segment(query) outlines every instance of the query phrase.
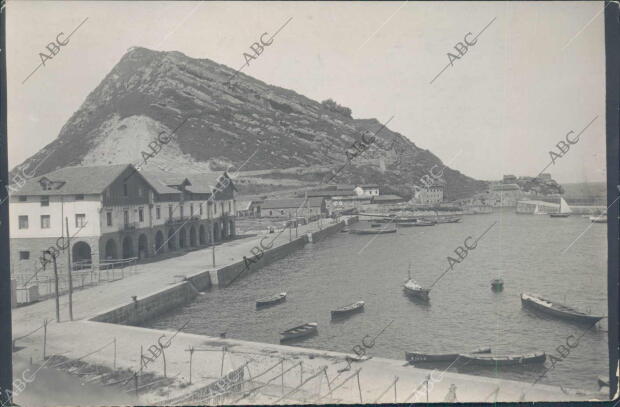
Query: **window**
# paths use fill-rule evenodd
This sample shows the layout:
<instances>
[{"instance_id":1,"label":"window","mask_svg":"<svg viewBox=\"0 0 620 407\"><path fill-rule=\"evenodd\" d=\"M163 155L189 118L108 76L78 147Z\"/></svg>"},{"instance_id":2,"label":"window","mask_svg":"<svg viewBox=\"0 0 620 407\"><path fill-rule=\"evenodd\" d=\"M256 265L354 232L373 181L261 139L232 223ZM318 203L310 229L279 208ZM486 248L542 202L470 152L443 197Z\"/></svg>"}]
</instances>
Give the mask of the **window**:
<instances>
[{"instance_id":1,"label":"window","mask_svg":"<svg viewBox=\"0 0 620 407\"><path fill-rule=\"evenodd\" d=\"M270 210L269 213L270 217L272 214L272 210Z\"/></svg>"},{"instance_id":2,"label":"window","mask_svg":"<svg viewBox=\"0 0 620 407\"><path fill-rule=\"evenodd\" d=\"M172 219L173 213L173 209L172 205L169 205L168 210L168 215L169 219Z\"/></svg>"},{"instance_id":3,"label":"window","mask_svg":"<svg viewBox=\"0 0 620 407\"><path fill-rule=\"evenodd\" d=\"M224 202L222 202L220 203L221 209L222 214L224 214Z\"/></svg>"},{"instance_id":4,"label":"window","mask_svg":"<svg viewBox=\"0 0 620 407\"><path fill-rule=\"evenodd\" d=\"M27 201L27 196L19 196L19 200L20 202L24 202Z\"/></svg>"},{"instance_id":5,"label":"window","mask_svg":"<svg viewBox=\"0 0 620 407\"><path fill-rule=\"evenodd\" d=\"M231 213L232 213L232 205L231 207L232 202L230 200L228 203L228 212Z\"/></svg>"},{"instance_id":6,"label":"window","mask_svg":"<svg viewBox=\"0 0 620 407\"><path fill-rule=\"evenodd\" d=\"M29 260L30 258L30 252L28 251L20 251L19 254L19 259L22 260Z\"/></svg>"},{"instance_id":7,"label":"window","mask_svg":"<svg viewBox=\"0 0 620 407\"><path fill-rule=\"evenodd\" d=\"M128 225L129 223L129 212L128 210L124 210L123 213L124 225Z\"/></svg>"},{"instance_id":8,"label":"window","mask_svg":"<svg viewBox=\"0 0 620 407\"><path fill-rule=\"evenodd\" d=\"M156 209L156 219L160 219L161 217L161 211L159 206L157 206Z\"/></svg>"},{"instance_id":9,"label":"window","mask_svg":"<svg viewBox=\"0 0 620 407\"><path fill-rule=\"evenodd\" d=\"M141 197L143 192L142 187L139 186L137 190L138 190L138 196L140 196Z\"/></svg>"},{"instance_id":10,"label":"window","mask_svg":"<svg viewBox=\"0 0 620 407\"><path fill-rule=\"evenodd\" d=\"M18 221L19 225L19 229L28 229L28 216L26 215L21 215L23 216L19 216Z\"/></svg>"},{"instance_id":11,"label":"window","mask_svg":"<svg viewBox=\"0 0 620 407\"><path fill-rule=\"evenodd\" d=\"M40 199L40 204L42 207L46 207L49 206L49 197L47 196L42 196Z\"/></svg>"},{"instance_id":12,"label":"window","mask_svg":"<svg viewBox=\"0 0 620 407\"><path fill-rule=\"evenodd\" d=\"M143 208L139 208L138 212L139 218L139 222L144 222L144 212Z\"/></svg>"},{"instance_id":13,"label":"window","mask_svg":"<svg viewBox=\"0 0 620 407\"><path fill-rule=\"evenodd\" d=\"M78 194L80 195L75 195L75 200L77 201L84 200L84 195L82 194Z\"/></svg>"},{"instance_id":14,"label":"window","mask_svg":"<svg viewBox=\"0 0 620 407\"><path fill-rule=\"evenodd\" d=\"M40 217L41 223L41 229L49 229L50 227L50 215L41 215L41 219Z\"/></svg>"},{"instance_id":15,"label":"window","mask_svg":"<svg viewBox=\"0 0 620 407\"><path fill-rule=\"evenodd\" d=\"M128 187L126 183L124 184L123 185L123 194L126 198L128 195Z\"/></svg>"},{"instance_id":16,"label":"window","mask_svg":"<svg viewBox=\"0 0 620 407\"><path fill-rule=\"evenodd\" d=\"M213 207L214 209L214 214L217 214L217 203L214 203Z\"/></svg>"},{"instance_id":17,"label":"window","mask_svg":"<svg viewBox=\"0 0 620 407\"><path fill-rule=\"evenodd\" d=\"M184 207L182 204L180 207L180 215L181 219L183 218L184 214Z\"/></svg>"},{"instance_id":18,"label":"window","mask_svg":"<svg viewBox=\"0 0 620 407\"><path fill-rule=\"evenodd\" d=\"M199 205L199 213L201 217L203 214L203 206L201 202Z\"/></svg>"},{"instance_id":19,"label":"window","mask_svg":"<svg viewBox=\"0 0 620 407\"><path fill-rule=\"evenodd\" d=\"M85 214L76 214L75 217L75 227L81 227L85 226L86 223L85 218Z\"/></svg>"},{"instance_id":20,"label":"window","mask_svg":"<svg viewBox=\"0 0 620 407\"><path fill-rule=\"evenodd\" d=\"M194 209L193 204L190 204L190 216L193 216L194 213Z\"/></svg>"},{"instance_id":21,"label":"window","mask_svg":"<svg viewBox=\"0 0 620 407\"><path fill-rule=\"evenodd\" d=\"M283 215L284 215L284 210L280 210L280 214Z\"/></svg>"},{"instance_id":22,"label":"window","mask_svg":"<svg viewBox=\"0 0 620 407\"><path fill-rule=\"evenodd\" d=\"M107 226L112 226L112 212L107 212L106 215L106 220Z\"/></svg>"}]
</instances>

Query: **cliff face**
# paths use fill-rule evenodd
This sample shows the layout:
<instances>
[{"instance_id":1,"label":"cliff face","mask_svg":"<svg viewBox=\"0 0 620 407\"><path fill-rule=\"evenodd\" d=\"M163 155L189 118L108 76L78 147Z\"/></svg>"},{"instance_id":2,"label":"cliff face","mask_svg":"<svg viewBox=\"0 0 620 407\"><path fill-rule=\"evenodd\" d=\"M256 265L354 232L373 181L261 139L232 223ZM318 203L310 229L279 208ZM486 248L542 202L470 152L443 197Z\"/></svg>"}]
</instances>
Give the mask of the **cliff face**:
<instances>
[{"instance_id":1,"label":"cliff face","mask_svg":"<svg viewBox=\"0 0 620 407\"><path fill-rule=\"evenodd\" d=\"M350 111L331 102L322 104L286 89L272 86L241 73L231 83L227 83L235 70L206 59L192 59L178 52L157 52L142 48L132 48L88 96L82 106L67 122L56 139L18 167L37 175L70 165L99 165L125 163L140 164L144 162L143 152L152 154L149 144L162 132L170 133L175 129L175 137L159 151L151 156L144 168L157 168L179 172L198 172L222 170L230 166L239 167L246 182L266 178L286 180L289 184L300 185L319 182L347 161L346 150L353 151L352 144L361 139L361 132L366 129L374 133L383 126L375 119L352 119ZM379 145L390 145L395 139L400 146L398 151L372 146L338 173L333 181L340 183L373 182L390 185L408 194L433 165L443 166L440 160L429 151L421 149L401 135L384 128L377 135ZM455 170L444 168L447 199L465 197L485 188L486 183L472 179Z\"/></svg>"}]
</instances>

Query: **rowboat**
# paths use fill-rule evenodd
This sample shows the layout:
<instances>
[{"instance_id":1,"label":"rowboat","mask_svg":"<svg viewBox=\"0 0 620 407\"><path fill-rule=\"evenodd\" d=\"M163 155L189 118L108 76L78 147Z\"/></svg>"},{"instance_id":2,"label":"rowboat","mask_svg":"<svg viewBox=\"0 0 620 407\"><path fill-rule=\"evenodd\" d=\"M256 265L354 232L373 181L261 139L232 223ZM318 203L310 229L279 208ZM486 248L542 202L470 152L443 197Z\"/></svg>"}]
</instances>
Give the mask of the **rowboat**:
<instances>
[{"instance_id":1,"label":"rowboat","mask_svg":"<svg viewBox=\"0 0 620 407\"><path fill-rule=\"evenodd\" d=\"M590 216L589 218L592 223L607 223L607 215L605 214L601 214L603 215L595 216Z\"/></svg>"},{"instance_id":2,"label":"rowboat","mask_svg":"<svg viewBox=\"0 0 620 407\"><path fill-rule=\"evenodd\" d=\"M546 359L546 354L543 352L520 355L486 355L468 354L460 355L460 358L464 360L467 364L483 366L509 366L531 364L543 364Z\"/></svg>"},{"instance_id":3,"label":"rowboat","mask_svg":"<svg viewBox=\"0 0 620 407\"><path fill-rule=\"evenodd\" d=\"M461 217L455 216L447 216L445 217L437 217L435 221L437 223L457 223L461 221L462 219Z\"/></svg>"},{"instance_id":4,"label":"rowboat","mask_svg":"<svg viewBox=\"0 0 620 407\"><path fill-rule=\"evenodd\" d=\"M383 229L376 229L370 228L372 229L351 229L348 233L354 234L358 234L362 235L369 234L380 234L395 233L396 229L395 228Z\"/></svg>"},{"instance_id":5,"label":"rowboat","mask_svg":"<svg viewBox=\"0 0 620 407\"><path fill-rule=\"evenodd\" d=\"M394 223L396 223L397 227L406 227L419 226L415 223L417 222L402 222L398 221Z\"/></svg>"},{"instance_id":6,"label":"rowboat","mask_svg":"<svg viewBox=\"0 0 620 407\"><path fill-rule=\"evenodd\" d=\"M331 311L331 318L333 319L347 316L354 313L363 311L364 307L364 301L358 301L348 305L343 306Z\"/></svg>"},{"instance_id":7,"label":"rowboat","mask_svg":"<svg viewBox=\"0 0 620 407\"><path fill-rule=\"evenodd\" d=\"M556 317L574 322L586 324L594 324L605 317L603 316L596 316L588 315L568 306L547 300L536 295L523 293L521 296L522 305L548 314Z\"/></svg>"},{"instance_id":8,"label":"rowboat","mask_svg":"<svg viewBox=\"0 0 620 407\"><path fill-rule=\"evenodd\" d=\"M257 300L256 301L256 308L260 308L278 304L285 301L287 293L285 292L281 292L281 293L266 297L261 298Z\"/></svg>"},{"instance_id":9,"label":"rowboat","mask_svg":"<svg viewBox=\"0 0 620 407\"><path fill-rule=\"evenodd\" d=\"M432 221L419 219L412 225L415 226L433 226L437 223L434 221Z\"/></svg>"},{"instance_id":10,"label":"rowboat","mask_svg":"<svg viewBox=\"0 0 620 407\"><path fill-rule=\"evenodd\" d=\"M460 354L456 353L428 354L417 352L405 352L405 357L407 361L411 364L426 363L439 363L446 362L451 363L455 361L459 358ZM479 348L469 353L473 354L484 354L491 353L491 349L488 347L483 348Z\"/></svg>"},{"instance_id":11,"label":"rowboat","mask_svg":"<svg viewBox=\"0 0 620 407\"><path fill-rule=\"evenodd\" d=\"M423 287L411 278L411 263L410 261L408 272L409 278L404 284L404 290L406 294L412 297L426 301L428 301L429 297L430 289Z\"/></svg>"},{"instance_id":12,"label":"rowboat","mask_svg":"<svg viewBox=\"0 0 620 407\"><path fill-rule=\"evenodd\" d=\"M310 336L316 334L318 331L318 323L314 322L309 322L311 323L306 323L301 325L284 331L280 333L281 337L279 342L282 342L294 339Z\"/></svg>"},{"instance_id":13,"label":"rowboat","mask_svg":"<svg viewBox=\"0 0 620 407\"><path fill-rule=\"evenodd\" d=\"M495 279L491 281L491 284L492 290L496 291L500 291L503 290L503 285L504 283L502 279Z\"/></svg>"}]
</instances>

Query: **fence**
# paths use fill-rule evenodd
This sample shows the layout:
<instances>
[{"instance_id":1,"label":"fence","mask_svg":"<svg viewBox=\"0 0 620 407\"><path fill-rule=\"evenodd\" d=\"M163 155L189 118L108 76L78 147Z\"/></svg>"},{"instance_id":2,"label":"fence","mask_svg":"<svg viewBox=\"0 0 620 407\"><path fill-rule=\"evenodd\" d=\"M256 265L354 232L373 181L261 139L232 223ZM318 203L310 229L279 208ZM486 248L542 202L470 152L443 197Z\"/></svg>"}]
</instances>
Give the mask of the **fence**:
<instances>
[{"instance_id":1,"label":"fence","mask_svg":"<svg viewBox=\"0 0 620 407\"><path fill-rule=\"evenodd\" d=\"M89 262L77 262L72 265L72 285L74 290L81 289L97 285L103 282L111 282L116 281L137 273L137 258L128 258L130 259L110 260L103 261L98 264L93 264ZM16 295L18 304L25 304L48 298L55 295L55 285L52 265L48 265L47 270L30 273L17 273L10 277L17 282ZM68 292L69 285L66 270L58 269L58 289L60 295Z\"/></svg>"}]
</instances>

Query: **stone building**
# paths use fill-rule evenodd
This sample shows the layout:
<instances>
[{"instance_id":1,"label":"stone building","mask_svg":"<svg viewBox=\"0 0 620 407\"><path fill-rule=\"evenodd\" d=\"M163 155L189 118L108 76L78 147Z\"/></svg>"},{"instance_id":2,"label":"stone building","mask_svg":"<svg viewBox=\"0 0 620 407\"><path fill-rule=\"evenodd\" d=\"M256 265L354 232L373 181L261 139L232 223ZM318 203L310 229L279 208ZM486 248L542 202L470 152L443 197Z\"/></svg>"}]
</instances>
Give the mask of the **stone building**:
<instances>
[{"instance_id":1,"label":"stone building","mask_svg":"<svg viewBox=\"0 0 620 407\"><path fill-rule=\"evenodd\" d=\"M58 266L66 270L69 255L74 268L95 268L125 259L141 259L165 253L208 245L213 240L218 241L235 236L235 187L227 174L193 174L188 176L161 172L138 172L131 164L87 167L66 167L29 180L20 190L11 196L9 207L11 259L11 273L31 272L40 267L40 258L49 247L59 248L61 253L57 257Z\"/></svg>"}]
</instances>

